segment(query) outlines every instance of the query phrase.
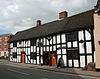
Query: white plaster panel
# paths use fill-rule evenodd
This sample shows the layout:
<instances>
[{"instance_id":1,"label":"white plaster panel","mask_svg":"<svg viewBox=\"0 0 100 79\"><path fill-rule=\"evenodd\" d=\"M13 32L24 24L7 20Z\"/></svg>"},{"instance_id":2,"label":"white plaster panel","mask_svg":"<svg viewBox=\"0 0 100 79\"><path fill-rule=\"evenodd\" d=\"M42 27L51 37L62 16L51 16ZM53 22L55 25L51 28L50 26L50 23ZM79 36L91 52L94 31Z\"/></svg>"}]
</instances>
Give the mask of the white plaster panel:
<instances>
[{"instance_id":1,"label":"white plaster panel","mask_svg":"<svg viewBox=\"0 0 100 79\"><path fill-rule=\"evenodd\" d=\"M67 42L67 47L70 48L71 46L71 42Z\"/></svg>"},{"instance_id":2,"label":"white plaster panel","mask_svg":"<svg viewBox=\"0 0 100 79\"><path fill-rule=\"evenodd\" d=\"M68 60L69 65L68 63L69 67L72 67L72 60Z\"/></svg>"},{"instance_id":3,"label":"white plaster panel","mask_svg":"<svg viewBox=\"0 0 100 79\"><path fill-rule=\"evenodd\" d=\"M57 35L57 43L60 43L60 35Z\"/></svg>"},{"instance_id":4,"label":"white plaster panel","mask_svg":"<svg viewBox=\"0 0 100 79\"><path fill-rule=\"evenodd\" d=\"M41 64L43 64L43 57L41 57Z\"/></svg>"},{"instance_id":5,"label":"white plaster panel","mask_svg":"<svg viewBox=\"0 0 100 79\"><path fill-rule=\"evenodd\" d=\"M62 54L66 54L66 49L62 49Z\"/></svg>"},{"instance_id":6,"label":"white plaster panel","mask_svg":"<svg viewBox=\"0 0 100 79\"><path fill-rule=\"evenodd\" d=\"M13 48L13 43L11 43L10 46L10 48Z\"/></svg>"},{"instance_id":7,"label":"white plaster panel","mask_svg":"<svg viewBox=\"0 0 100 79\"><path fill-rule=\"evenodd\" d=\"M80 56L80 65L81 67L85 67L85 56Z\"/></svg>"},{"instance_id":8,"label":"white plaster panel","mask_svg":"<svg viewBox=\"0 0 100 79\"><path fill-rule=\"evenodd\" d=\"M83 31L79 31L78 33L79 41L82 40L84 40L84 35Z\"/></svg>"},{"instance_id":9,"label":"white plaster panel","mask_svg":"<svg viewBox=\"0 0 100 79\"><path fill-rule=\"evenodd\" d=\"M13 57L11 55L10 57L10 61L13 61Z\"/></svg>"},{"instance_id":10,"label":"white plaster panel","mask_svg":"<svg viewBox=\"0 0 100 79\"><path fill-rule=\"evenodd\" d=\"M32 59L31 59L31 60L32 65L34 60Z\"/></svg>"},{"instance_id":11,"label":"white plaster panel","mask_svg":"<svg viewBox=\"0 0 100 79\"><path fill-rule=\"evenodd\" d=\"M57 64L59 60L60 57L61 59L61 55L57 55Z\"/></svg>"},{"instance_id":12,"label":"white plaster panel","mask_svg":"<svg viewBox=\"0 0 100 79\"><path fill-rule=\"evenodd\" d=\"M67 56L65 55L63 55L64 66L67 66L67 64L66 60Z\"/></svg>"},{"instance_id":13,"label":"white plaster panel","mask_svg":"<svg viewBox=\"0 0 100 79\"><path fill-rule=\"evenodd\" d=\"M49 41L47 39L47 45L49 45Z\"/></svg>"},{"instance_id":14,"label":"white plaster panel","mask_svg":"<svg viewBox=\"0 0 100 79\"><path fill-rule=\"evenodd\" d=\"M28 46L30 46L30 39L28 42Z\"/></svg>"},{"instance_id":15,"label":"white plaster panel","mask_svg":"<svg viewBox=\"0 0 100 79\"><path fill-rule=\"evenodd\" d=\"M43 44L46 45L46 38L44 38Z\"/></svg>"},{"instance_id":16,"label":"white plaster panel","mask_svg":"<svg viewBox=\"0 0 100 79\"><path fill-rule=\"evenodd\" d=\"M56 38L57 37L53 36L53 44L56 44Z\"/></svg>"},{"instance_id":17,"label":"white plaster panel","mask_svg":"<svg viewBox=\"0 0 100 79\"><path fill-rule=\"evenodd\" d=\"M77 43L78 45L77 41L74 41L73 43L73 47L78 47L78 46Z\"/></svg>"},{"instance_id":18,"label":"white plaster panel","mask_svg":"<svg viewBox=\"0 0 100 79\"><path fill-rule=\"evenodd\" d=\"M34 46L34 52L36 52L36 46Z\"/></svg>"},{"instance_id":19,"label":"white plaster panel","mask_svg":"<svg viewBox=\"0 0 100 79\"><path fill-rule=\"evenodd\" d=\"M79 50L80 54L85 53L84 47L84 43L79 43Z\"/></svg>"},{"instance_id":20,"label":"white plaster panel","mask_svg":"<svg viewBox=\"0 0 100 79\"><path fill-rule=\"evenodd\" d=\"M62 41L62 43L65 43L66 41L65 34L63 34L61 35Z\"/></svg>"},{"instance_id":21,"label":"white plaster panel","mask_svg":"<svg viewBox=\"0 0 100 79\"><path fill-rule=\"evenodd\" d=\"M25 46L25 40L24 42L24 48Z\"/></svg>"},{"instance_id":22,"label":"white plaster panel","mask_svg":"<svg viewBox=\"0 0 100 79\"><path fill-rule=\"evenodd\" d=\"M26 47L25 52L27 54L28 54L27 50L28 50Z\"/></svg>"},{"instance_id":23,"label":"white plaster panel","mask_svg":"<svg viewBox=\"0 0 100 79\"><path fill-rule=\"evenodd\" d=\"M61 50L57 50L57 54L61 54Z\"/></svg>"},{"instance_id":24,"label":"white plaster panel","mask_svg":"<svg viewBox=\"0 0 100 79\"><path fill-rule=\"evenodd\" d=\"M25 56L25 60L26 64L28 60L27 57L28 56Z\"/></svg>"},{"instance_id":25,"label":"white plaster panel","mask_svg":"<svg viewBox=\"0 0 100 79\"><path fill-rule=\"evenodd\" d=\"M87 56L87 64L91 62L92 62L92 56Z\"/></svg>"},{"instance_id":26,"label":"white plaster panel","mask_svg":"<svg viewBox=\"0 0 100 79\"><path fill-rule=\"evenodd\" d=\"M19 42L17 42L17 47L19 47Z\"/></svg>"},{"instance_id":27,"label":"white plaster panel","mask_svg":"<svg viewBox=\"0 0 100 79\"><path fill-rule=\"evenodd\" d=\"M43 55L43 51L41 46L41 55Z\"/></svg>"},{"instance_id":28,"label":"white plaster panel","mask_svg":"<svg viewBox=\"0 0 100 79\"><path fill-rule=\"evenodd\" d=\"M39 56L37 56L37 64L39 64Z\"/></svg>"},{"instance_id":29,"label":"white plaster panel","mask_svg":"<svg viewBox=\"0 0 100 79\"><path fill-rule=\"evenodd\" d=\"M39 47L37 47L37 53L39 51Z\"/></svg>"},{"instance_id":30,"label":"white plaster panel","mask_svg":"<svg viewBox=\"0 0 100 79\"><path fill-rule=\"evenodd\" d=\"M33 52L33 46L31 46L31 52Z\"/></svg>"},{"instance_id":31,"label":"white plaster panel","mask_svg":"<svg viewBox=\"0 0 100 79\"><path fill-rule=\"evenodd\" d=\"M86 40L91 40L91 34L86 30L85 29L85 34Z\"/></svg>"},{"instance_id":32,"label":"white plaster panel","mask_svg":"<svg viewBox=\"0 0 100 79\"><path fill-rule=\"evenodd\" d=\"M45 52L45 47L43 47L43 48Z\"/></svg>"},{"instance_id":33,"label":"white plaster panel","mask_svg":"<svg viewBox=\"0 0 100 79\"><path fill-rule=\"evenodd\" d=\"M53 46L53 50L55 51L56 50L56 46Z\"/></svg>"},{"instance_id":34,"label":"white plaster panel","mask_svg":"<svg viewBox=\"0 0 100 79\"><path fill-rule=\"evenodd\" d=\"M74 60L74 67L79 67L78 60Z\"/></svg>"},{"instance_id":35,"label":"white plaster panel","mask_svg":"<svg viewBox=\"0 0 100 79\"><path fill-rule=\"evenodd\" d=\"M52 46L50 46L50 51L52 51Z\"/></svg>"},{"instance_id":36,"label":"white plaster panel","mask_svg":"<svg viewBox=\"0 0 100 79\"><path fill-rule=\"evenodd\" d=\"M86 42L86 45L87 53L92 53L92 47L91 42Z\"/></svg>"},{"instance_id":37,"label":"white plaster panel","mask_svg":"<svg viewBox=\"0 0 100 79\"><path fill-rule=\"evenodd\" d=\"M19 62L21 62L21 56L19 56Z\"/></svg>"},{"instance_id":38,"label":"white plaster panel","mask_svg":"<svg viewBox=\"0 0 100 79\"><path fill-rule=\"evenodd\" d=\"M36 60L32 60L34 61L34 64L36 64Z\"/></svg>"},{"instance_id":39,"label":"white plaster panel","mask_svg":"<svg viewBox=\"0 0 100 79\"><path fill-rule=\"evenodd\" d=\"M57 45L57 48L62 47L59 45Z\"/></svg>"},{"instance_id":40,"label":"white plaster panel","mask_svg":"<svg viewBox=\"0 0 100 79\"><path fill-rule=\"evenodd\" d=\"M47 51L49 51L49 45L47 48Z\"/></svg>"},{"instance_id":41,"label":"white plaster panel","mask_svg":"<svg viewBox=\"0 0 100 79\"><path fill-rule=\"evenodd\" d=\"M21 54L21 49L19 47L19 54Z\"/></svg>"},{"instance_id":42,"label":"white plaster panel","mask_svg":"<svg viewBox=\"0 0 100 79\"><path fill-rule=\"evenodd\" d=\"M24 46L24 41L21 42L22 46L23 48Z\"/></svg>"}]
</instances>

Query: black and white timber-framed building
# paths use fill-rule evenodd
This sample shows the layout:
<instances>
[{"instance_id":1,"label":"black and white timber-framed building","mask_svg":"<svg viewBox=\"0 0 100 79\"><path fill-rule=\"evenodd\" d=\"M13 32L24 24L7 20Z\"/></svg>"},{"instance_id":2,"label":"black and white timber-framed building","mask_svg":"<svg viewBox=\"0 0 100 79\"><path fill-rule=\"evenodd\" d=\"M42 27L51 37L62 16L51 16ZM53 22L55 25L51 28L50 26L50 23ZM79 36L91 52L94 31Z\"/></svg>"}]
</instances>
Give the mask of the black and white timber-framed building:
<instances>
[{"instance_id":1,"label":"black and white timber-framed building","mask_svg":"<svg viewBox=\"0 0 100 79\"><path fill-rule=\"evenodd\" d=\"M94 15L94 10L90 10L70 17L67 17L67 13L65 12L60 13L60 18L64 16L65 18L44 24L41 24L41 21L37 21L37 27L35 27L22 31L18 32L13 36L9 42L10 44L10 61L14 62L21 63L24 61L24 63L36 64L51 65L52 61L51 60L51 54L54 53L56 58L56 62L58 62L58 60L60 57L63 58L64 62L64 65L67 67L83 67L89 63L95 61L94 54L94 20L93 13ZM23 56L25 57L23 61ZM22 55L23 54L25 55Z\"/></svg>"}]
</instances>

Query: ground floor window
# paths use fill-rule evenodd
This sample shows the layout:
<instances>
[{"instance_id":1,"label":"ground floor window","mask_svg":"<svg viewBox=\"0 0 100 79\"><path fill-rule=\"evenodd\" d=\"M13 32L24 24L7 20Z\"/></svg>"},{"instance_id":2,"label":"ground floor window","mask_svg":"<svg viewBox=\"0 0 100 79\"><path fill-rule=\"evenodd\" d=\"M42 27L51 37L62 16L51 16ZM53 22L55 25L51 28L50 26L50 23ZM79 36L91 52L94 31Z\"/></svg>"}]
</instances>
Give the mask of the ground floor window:
<instances>
[{"instance_id":1,"label":"ground floor window","mask_svg":"<svg viewBox=\"0 0 100 79\"><path fill-rule=\"evenodd\" d=\"M4 52L4 56L6 57L6 52Z\"/></svg>"}]
</instances>

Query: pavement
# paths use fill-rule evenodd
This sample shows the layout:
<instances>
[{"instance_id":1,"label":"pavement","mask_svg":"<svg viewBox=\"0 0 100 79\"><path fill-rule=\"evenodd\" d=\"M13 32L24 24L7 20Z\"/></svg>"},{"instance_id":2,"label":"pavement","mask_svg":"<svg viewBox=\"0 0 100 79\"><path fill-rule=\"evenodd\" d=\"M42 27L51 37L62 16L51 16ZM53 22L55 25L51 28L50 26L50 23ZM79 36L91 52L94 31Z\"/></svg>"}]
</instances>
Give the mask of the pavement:
<instances>
[{"instance_id":1,"label":"pavement","mask_svg":"<svg viewBox=\"0 0 100 79\"><path fill-rule=\"evenodd\" d=\"M23 63L19 63L9 62L6 60L7 61L3 60L0 60L0 63L2 63L6 65L13 66L15 66L25 68L29 68L33 69L31 68L35 69L39 69L49 71L58 72L62 73L73 74L83 76L81 75L85 76L96 77L99 79L100 79L100 72L92 71L84 71L80 68L57 68L54 66L50 66L42 65L44 66L39 65L27 64Z\"/></svg>"}]
</instances>

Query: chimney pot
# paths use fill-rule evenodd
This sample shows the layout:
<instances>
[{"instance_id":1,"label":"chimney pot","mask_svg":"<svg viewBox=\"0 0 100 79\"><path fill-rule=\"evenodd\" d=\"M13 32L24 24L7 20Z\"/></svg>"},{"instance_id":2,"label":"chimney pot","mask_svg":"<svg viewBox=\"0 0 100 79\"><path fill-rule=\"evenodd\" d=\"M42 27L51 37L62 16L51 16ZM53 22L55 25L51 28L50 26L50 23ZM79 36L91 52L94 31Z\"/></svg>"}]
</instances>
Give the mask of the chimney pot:
<instances>
[{"instance_id":1,"label":"chimney pot","mask_svg":"<svg viewBox=\"0 0 100 79\"><path fill-rule=\"evenodd\" d=\"M41 25L41 20L37 20L37 26Z\"/></svg>"},{"instance_id":2,"label":"chimney pot","mask_svg":"<svg viewBox=\"0 0 100 79\"><path fill-rule=\"evenodd\" d=\"M99 6L94 6L95 13L96 11L97 13L98 7Z\"/></svg>"},{"instance_id":3,"label":"chimney pot","mask_svg":"<svg viewBox=\"0 0 100 79\"><path fill-rule=\"evenodd\" d=\"M61 12L59 14L59 19L62 19L67 18L67 12L65 11Z\"/></svg>"}]
</instances>

